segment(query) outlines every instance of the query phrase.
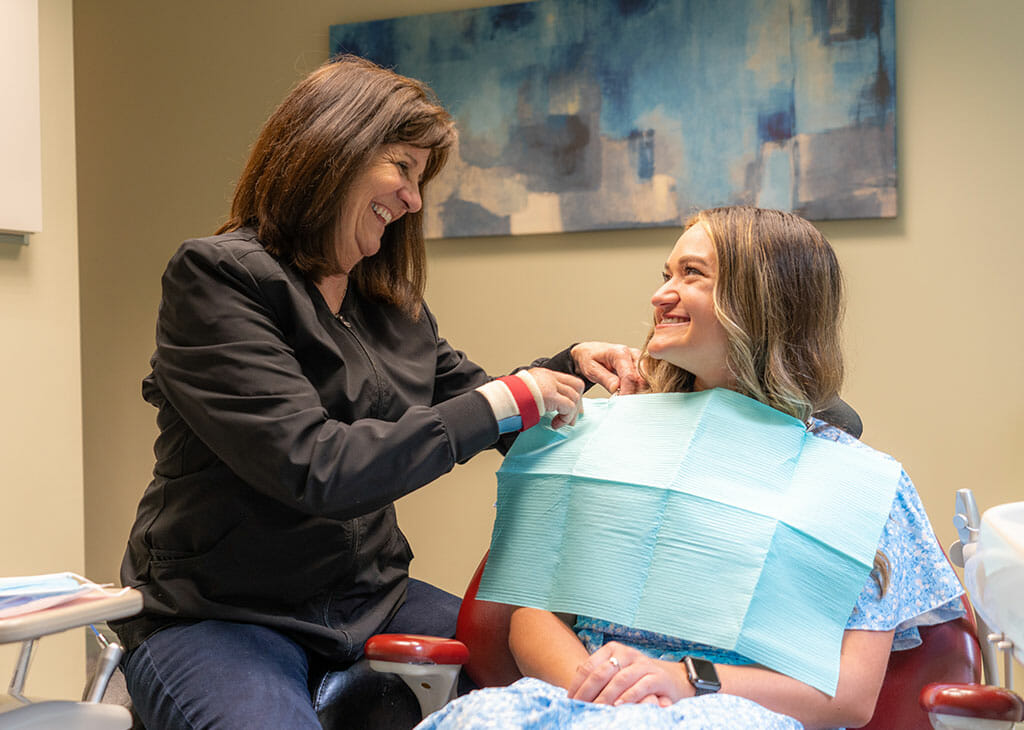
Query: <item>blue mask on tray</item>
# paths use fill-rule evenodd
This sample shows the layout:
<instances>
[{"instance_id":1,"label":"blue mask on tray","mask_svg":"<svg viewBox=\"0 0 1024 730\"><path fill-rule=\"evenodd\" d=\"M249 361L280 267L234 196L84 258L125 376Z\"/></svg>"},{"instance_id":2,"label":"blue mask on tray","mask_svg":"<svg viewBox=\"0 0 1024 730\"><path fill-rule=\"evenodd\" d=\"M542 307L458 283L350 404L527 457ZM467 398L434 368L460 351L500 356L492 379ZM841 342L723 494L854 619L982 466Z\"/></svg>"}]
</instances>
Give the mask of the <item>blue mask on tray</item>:
<instances>
[{"instance_id":1,"label":"blue mask on tray","mask_svg":"<svg viewBox=\"0 0 1024 730\"><path fill-rule=\"evenodd\" d=\"M585 401L585 415L572 427L538 426L519 435L498 473L498 502L489 558L478 595L482 599L589 616L739 652L752 660L834 695L843 633L856 600L867 579L901 473L900 464L879 453L817 438L797 419L730 390L716 389L694 393L651 394Z\"/></svg>"}]
</instances>

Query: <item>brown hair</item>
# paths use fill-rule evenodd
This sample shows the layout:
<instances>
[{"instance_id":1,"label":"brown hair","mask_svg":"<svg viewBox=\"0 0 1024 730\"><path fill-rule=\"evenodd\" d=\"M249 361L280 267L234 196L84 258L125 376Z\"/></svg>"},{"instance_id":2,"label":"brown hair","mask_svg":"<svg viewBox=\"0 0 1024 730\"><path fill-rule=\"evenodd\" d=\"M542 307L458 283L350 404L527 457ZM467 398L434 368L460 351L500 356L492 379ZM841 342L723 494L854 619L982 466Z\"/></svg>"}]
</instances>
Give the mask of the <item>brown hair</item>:
<instances>
[{"instance_id":1,"label":"brown hair","mask_svg":"<svg viewBox=\"0 0 1024 730\"><path fill-rule=\"evenodd\" d=\"M335 246L335 233L346 190L382 146L399 142L430 150L421 187L442 169L456 137L454 123L428 86L358 57L345 55L323 65L299 83L271 115L260 132L235 191L230 218L217 233L253 226L265 249L301 270L313 281L340 272ZM367 296L398 307L417 318L425 285L425 248L422 230L422 210L404 215L385 229L378 255L362 260L350 274L350 280Z\"/></svg>"},{"instance_id":2,"label":"brown hair","mask_svg":"<svg viewBox=\"0 0 1024 730\"><path fill-rule=\"evenodd\" d=\"M843 312L843 283L836 255L822 234L809 222L791 213L748 207L725 207L700 211L686 222L684 231L695 225L702 225L717 252L718 272L713 296L716 315L726 330L728 342L727 364L736 381L735 390L804 421L837 398L844 374L840 329ZM649 355L645 345L641 369L652 390L663 392L692 391L694 375Z\"/></svg>"}]
</instances>

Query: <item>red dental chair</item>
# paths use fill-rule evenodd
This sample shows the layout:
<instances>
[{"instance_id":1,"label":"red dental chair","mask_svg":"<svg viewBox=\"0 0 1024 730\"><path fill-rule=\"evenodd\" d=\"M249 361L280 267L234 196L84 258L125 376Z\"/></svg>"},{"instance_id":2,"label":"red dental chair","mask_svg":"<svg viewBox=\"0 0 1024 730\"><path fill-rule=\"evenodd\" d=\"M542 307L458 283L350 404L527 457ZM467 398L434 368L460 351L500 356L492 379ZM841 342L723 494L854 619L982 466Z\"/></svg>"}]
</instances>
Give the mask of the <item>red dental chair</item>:
<instances>
[{"instance_id":1,"label":"red dental chair","mask_svg":"<svg viewBox=\"0 0 1024 730\"><path fill-rule=\"evenodd\" d=\"M929 710L965 715L969 712L956 706L949 695L957 690L942 689L954 685L966 685L984 690L988 699L979 703L971 712L988 711L991 718L1008 719L1022 710L1005 695L1016 696L1000 688L980 685L982 661L972 613L968 610L968 618L920 629L922 644L914 649L892 653L873 719L865 727L874 730L930 730ZM451 668L449 684L440 687L418 678L405 679L412 688L418 685L421 709L425 714L440 708L450 698L459 666L464 664L469 677L480 687L507 685L522 677L507 646L507 639L512 607L475 599L486 560L486 554L467 588L458 620L456 640L388 634L371 637L365 645L366 656L381 672L402 671L401 664ZM433 692L432 699L424 701L427 692ZM925 689L929 704L927 710L923 693Z\"/></svg>"}]
</instances>

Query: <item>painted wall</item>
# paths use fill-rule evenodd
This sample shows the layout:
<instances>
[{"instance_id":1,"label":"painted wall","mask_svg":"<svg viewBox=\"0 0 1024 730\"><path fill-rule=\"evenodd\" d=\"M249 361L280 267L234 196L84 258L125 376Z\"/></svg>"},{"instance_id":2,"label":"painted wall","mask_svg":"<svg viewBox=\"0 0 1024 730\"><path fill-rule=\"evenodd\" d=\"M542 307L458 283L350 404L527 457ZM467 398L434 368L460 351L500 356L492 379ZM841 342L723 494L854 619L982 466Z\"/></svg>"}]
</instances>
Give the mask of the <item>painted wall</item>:
<instances>
[{"instance_id":1,"label":"painted wall","mask_svg":"<svg viewBox=\"0 0 1024 730\"><path fill-rule=\"evenodd\" d=\"M43 0L39 4L39 30L43 205L42 232L32 235L28 246L0 244L0 420L0 576L85 570L79 313L78 244L76 197L72 0ZM36 648L26 690L30 695L48 697L80 697L84 684L85 643L80 631L71 631L41 640ZM1 646L0 669L13 670L17 652L15 646Z\"/></svg>"},{"instance_id":2,"label":"painted wall","mask_svg":"<svg viewBox=\"0 0 1024 730\"><path fill-rule=\"evenodd\" d=\"M897 51L900 212L898 219L823 223L844 264L850 295L846 332L850 374L845 394L865 418L865 441L900 458L916 481L944 545L954 539L950 520L954 489L972 486L983 507L1024 498L1024 404L1018 375L1024 365L1020 331L1024 309L1024 248L1016 219L1024 154L1018 137L1024 94L1015 74L1024 64L1024 5L1017 0L902 0L897 5ZM151 352L161 270L182 239L211 232L226 214L234 182L260 124L294 82L325 59L329 24L493 4L461 0L377 0L373 4L314 0L291 6L268 0L188 0L159 4L106 0L74 6L87 566L90 576L114 581L135 505L150 476L154 413L138 394ZM502 371L583 338L639 342L649 317L648 299L676 233L669 228L556 235L430 241L430 301L445 336L493 372ZM488 539L497 459L485 454L400 503L400 520L416 552L413 574L460 593ZM511 308L501 292L508 282L526 282L526 295Z\"/></svg>"}]
</instances>

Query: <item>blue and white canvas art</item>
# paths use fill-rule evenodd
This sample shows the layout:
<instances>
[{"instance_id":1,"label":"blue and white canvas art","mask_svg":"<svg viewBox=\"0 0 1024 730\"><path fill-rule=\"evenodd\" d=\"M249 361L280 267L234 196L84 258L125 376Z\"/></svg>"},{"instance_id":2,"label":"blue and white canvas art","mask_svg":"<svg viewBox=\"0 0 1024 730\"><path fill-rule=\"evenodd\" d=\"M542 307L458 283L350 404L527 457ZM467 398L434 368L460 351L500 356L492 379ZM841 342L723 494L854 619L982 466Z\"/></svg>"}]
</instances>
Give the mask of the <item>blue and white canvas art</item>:
<instances>
[{"instance_id":1,"label":"blue and white canvas art","mask_svg":"<svg viewBox=\"0 0 1024 730\"><path fill-rule=\"evenodd\" d=\"M478 9L330 26L330 53L354 53L428 83L456 119L461 140L445 171L426 191L425 224L428 237L539 233L677 225L695 210L715 205L748 204L791 210L813 220L896 216L897 210L895 138L895 41L893 0L538 0Z\"/></svg>"}]
</instances>

